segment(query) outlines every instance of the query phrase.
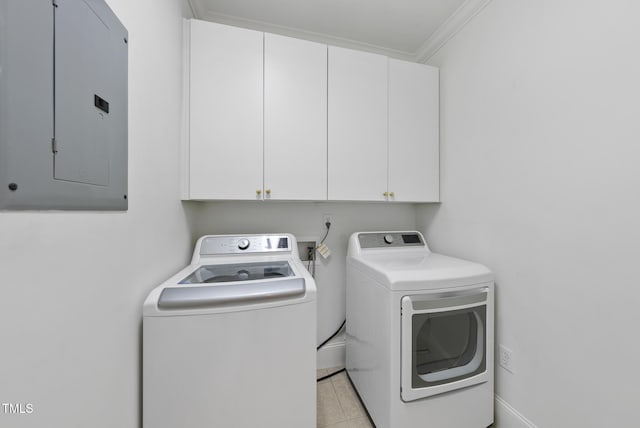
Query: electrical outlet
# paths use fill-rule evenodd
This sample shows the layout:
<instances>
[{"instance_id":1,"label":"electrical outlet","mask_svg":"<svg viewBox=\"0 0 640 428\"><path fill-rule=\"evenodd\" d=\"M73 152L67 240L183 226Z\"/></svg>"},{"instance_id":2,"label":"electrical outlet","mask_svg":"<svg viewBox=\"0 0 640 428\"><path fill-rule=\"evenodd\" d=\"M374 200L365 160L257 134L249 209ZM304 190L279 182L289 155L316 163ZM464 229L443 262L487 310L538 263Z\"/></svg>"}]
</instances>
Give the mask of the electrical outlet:
<instances>
[{"instance_id":1,"label":"electrical outlet","mask_svg":"<svg viewBox=\"0 0 640 428\"><path fill-rule=\"evenodd\" d=\"M515 375L515 370L514 359L512 350L500 344L499 349L499 365L511 373Z\"/></svg>"},{"instance_id":2,"label":"electrical outlet","mask_svg":"<svg viewBox=\"0 0 640 428\"><path fill-rule=\"evenodd\" d=\"M322 223L323 227L326 227L326 223L332 223L332 214L323 214L322 217Z\"/></svg>"}]
</instances>

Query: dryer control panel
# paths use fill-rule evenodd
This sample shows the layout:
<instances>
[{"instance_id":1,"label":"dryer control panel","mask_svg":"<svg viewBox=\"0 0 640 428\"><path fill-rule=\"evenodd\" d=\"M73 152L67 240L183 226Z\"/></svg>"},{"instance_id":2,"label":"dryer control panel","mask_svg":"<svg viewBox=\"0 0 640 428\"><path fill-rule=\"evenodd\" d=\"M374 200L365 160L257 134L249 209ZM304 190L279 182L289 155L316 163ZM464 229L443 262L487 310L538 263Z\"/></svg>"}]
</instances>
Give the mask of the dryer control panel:
<instances>
[{"instance_id":1,"label":"dryer control panel","mask_svg":"<svg viewBox=\"0 0 640 428\"><path fill-rule=\"evenodd\" d=\"M426 246L420 233L413 232L376 232L374 233L360 233L358 237L360 248L364 249L371 248L406 247L423 247Z\"/></svg>"}]
</instances>

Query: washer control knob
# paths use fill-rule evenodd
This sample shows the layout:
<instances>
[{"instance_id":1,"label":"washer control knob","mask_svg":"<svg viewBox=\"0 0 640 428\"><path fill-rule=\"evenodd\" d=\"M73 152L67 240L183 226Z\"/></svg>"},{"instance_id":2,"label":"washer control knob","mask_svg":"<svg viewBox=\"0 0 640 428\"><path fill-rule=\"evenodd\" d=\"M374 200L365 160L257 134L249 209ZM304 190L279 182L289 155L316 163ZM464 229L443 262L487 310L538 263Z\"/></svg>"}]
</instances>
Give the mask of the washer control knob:
<instances>
[{"instance_id":1,"label":"washer control knob","mask_svg":"<svg viewBox=\"0 0 640 428\"><path fill-rule=\"evenodd\" d=\"M250 246L250 242L249 239L243 238L238 241L238 248L241 250L245 250Z\"/></svg>"},{"instance_id":2,"label":"washer control knob","mask_svg":"<svg viewBox=\"0 0 640 428\"><path fill-rule=\"evenodd\" d=\"M393 236L389 234L387 235L385 235L384 238L385 243L390 244L392 244L394 240Z\"/></svg>"}]
</instances>

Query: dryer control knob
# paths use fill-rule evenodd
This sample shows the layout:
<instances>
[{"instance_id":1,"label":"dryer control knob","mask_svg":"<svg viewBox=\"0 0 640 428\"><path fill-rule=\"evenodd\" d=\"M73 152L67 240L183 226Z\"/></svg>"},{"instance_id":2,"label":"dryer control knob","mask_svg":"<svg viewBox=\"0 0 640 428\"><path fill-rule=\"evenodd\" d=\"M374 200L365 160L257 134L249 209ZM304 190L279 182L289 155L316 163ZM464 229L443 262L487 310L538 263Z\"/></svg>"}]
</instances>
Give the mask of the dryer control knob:
<instances>
[{"instance_id":1,"label":"dryer control knob","mask_svg":"<svg viewBox=\"0 0 640 428\"><path fill-rule=\"evenodd\" d=\"M385 235L384 238L385 243L390 244L392 244L394 240L393 236L391 235Z\"/></svg>"},{"instance_id":2,"label":"dryer control knob","mask_svg":"<svg viewBox=\"0 0 640 428\"><path fill-rule=\"evenodd\" d=\"M248 239L244 238L238 241L238 248L241 250L245 250L249 247L250 243L250 242Z\"/></svg>"}]
</instances>

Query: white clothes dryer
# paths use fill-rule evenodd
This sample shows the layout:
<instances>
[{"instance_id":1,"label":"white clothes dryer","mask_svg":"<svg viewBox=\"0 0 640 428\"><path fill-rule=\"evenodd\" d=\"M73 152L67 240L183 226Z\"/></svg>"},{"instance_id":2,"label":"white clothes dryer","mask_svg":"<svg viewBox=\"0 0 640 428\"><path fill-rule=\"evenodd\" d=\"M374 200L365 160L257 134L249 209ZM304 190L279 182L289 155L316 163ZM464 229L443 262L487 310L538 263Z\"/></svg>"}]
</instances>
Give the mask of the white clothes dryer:
<instances>
[{"instance_id":1,"label":"white clothes dryer","mask_svg":"<svg viewBox=\"0 0 640 428\"><path fill-rule=\"evenodd\" d=\"M350 237L347 261L347 277L346 368L349 376L377 428L411 428L415 427L452 428L485 428L493 423L494 387L493 375L494 353L494 288L492 272L480 264L432 253L421 232L369 232L355 233Z\"/></svg>"},{"instance_id":2,"label":"white clothes dryer","mask_svg":"<svg viewBox=\"0 0 640 428\"><path fill-rule=\"evenodd\" d=\"M198 240L190 265L151 291L143 306L143 428L191 428L214 427L237 428L258 427L275 428L290 427L311 428L316 426L316 289L314 280L299 259L295 236L288 234L268 234L264 235L228 235L204 236Z\"/></svg>"}]
</instances>

